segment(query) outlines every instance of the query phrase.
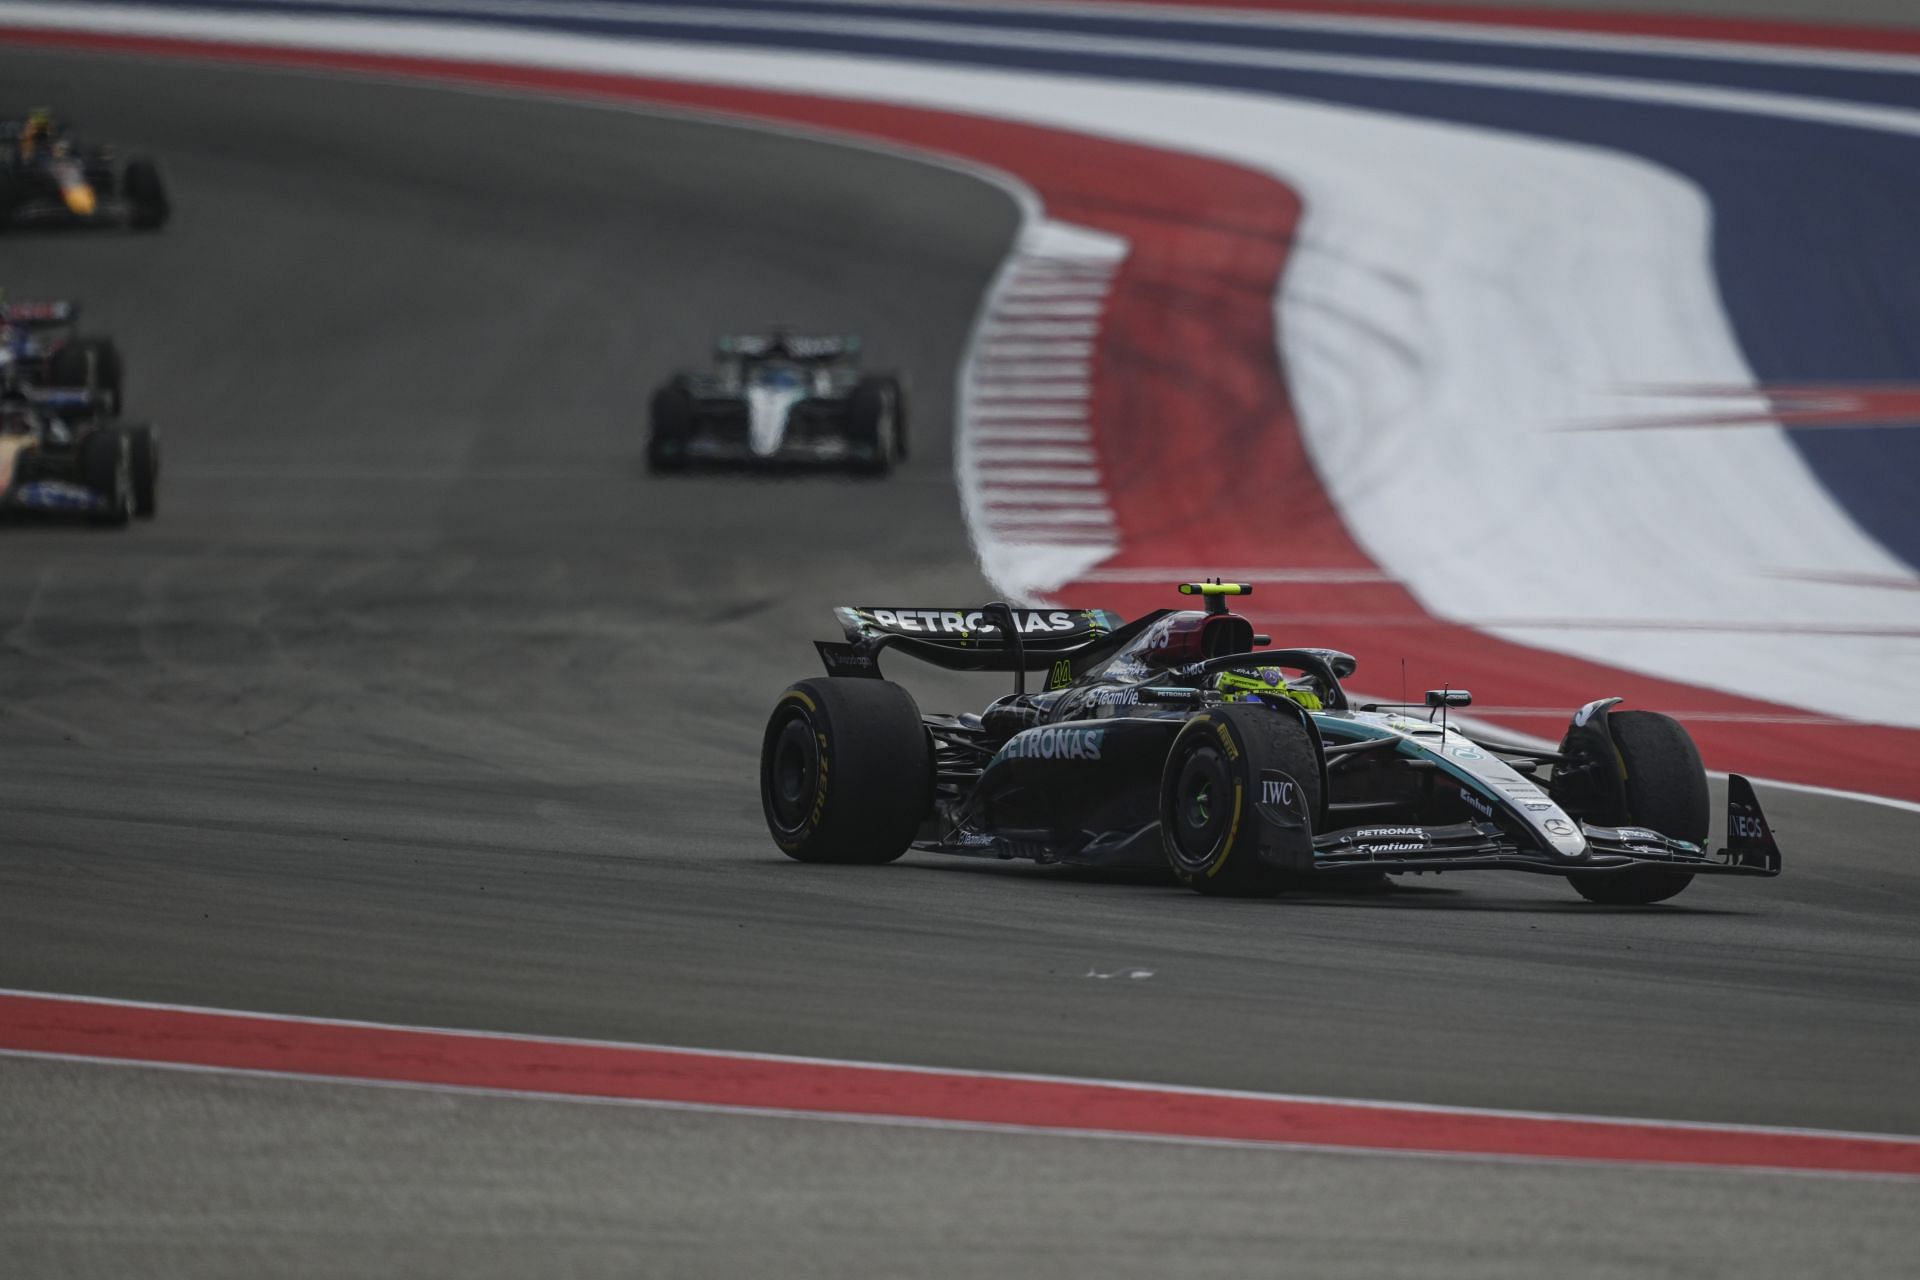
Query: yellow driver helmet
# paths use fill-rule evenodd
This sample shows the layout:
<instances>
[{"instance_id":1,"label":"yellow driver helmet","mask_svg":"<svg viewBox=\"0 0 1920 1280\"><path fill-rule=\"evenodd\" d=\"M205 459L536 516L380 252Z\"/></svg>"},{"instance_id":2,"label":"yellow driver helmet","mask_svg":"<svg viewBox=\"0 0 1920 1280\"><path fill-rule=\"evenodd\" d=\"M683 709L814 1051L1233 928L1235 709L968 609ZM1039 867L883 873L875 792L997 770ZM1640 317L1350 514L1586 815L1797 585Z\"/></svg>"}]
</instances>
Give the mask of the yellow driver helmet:
<instances>
[{"instance_id":1,"label":"yellow driver helmet","mask_svg":"<svg viewBox=\"0 0 1920 1280\"><path fill-rule=\"evenodd\" d=\"M42 145L50 146L53 140L54 124L51 111L46 108L35 108L30 111L17 136L19 151L23 158L31 159Z\"/></svg>"},{"instance_id":2,"label":"yellow driver helmet","mask_svg":"<svg viewBox=\"0 0 1920 1280\"><path fill-rule=\"evenodd\" d=\"M1292 686L1288 681L1282 669L1273 665L1240 671L1224 671L1216 677L1215 686L1229 702L1250 700L1259 695L1287 697L1308 710L1322 710L1322 700L1310 689Z\"/></svg>"}]
</instances>

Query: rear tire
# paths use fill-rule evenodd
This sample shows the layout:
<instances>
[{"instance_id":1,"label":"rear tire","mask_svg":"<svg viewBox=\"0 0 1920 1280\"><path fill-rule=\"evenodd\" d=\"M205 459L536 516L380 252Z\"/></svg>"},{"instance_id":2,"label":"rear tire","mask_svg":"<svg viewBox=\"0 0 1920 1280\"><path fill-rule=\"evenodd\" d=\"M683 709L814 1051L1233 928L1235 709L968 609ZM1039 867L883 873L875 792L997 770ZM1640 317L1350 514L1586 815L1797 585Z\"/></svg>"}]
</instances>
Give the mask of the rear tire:
<instances>
[{"instance_id":1,"label":"rear tire","mask_svg":"<svg viewBox=\"0 0 1920 1280\"><path fill-rule=\"evenodd\" d=\"M1696 747L1686 729L1670 716L1644 711L1612 712L1607 721L1626 770L1627 813L1612 819L1617 825L1637 825L1705 847L1709 834L1711 806L1704 768ZM1568 877L1574 888L1587 900L1606 905L1645 905L1673 898L1691 883L1694 874L1655 867L1636 867L1620 872Z\"/></svg>"},{"instance_id":2,"label":"rear tire","mask_svg":"<svg viewBox=\"0 0 1920 1280\"><path fill-rule=\"evenodd\" d=\"M787 855L803 862L871 865L893 861L905 853L932 804L932 760L929 739L914 700L904 688L888 681L860 678L814 678L795 683L781 696L764 732L761 768L762 805L772 837Z\"/></svg>"},{"instance_id":3,"label":"rear tire","mask_svg":"<svg viewBox=\"0 0 1920 1280\"><path fill-rule=\"evenodd\" d=\"M1296 717L1266 706L1228 704L1194 715L1176 737L1163 769L1160 808L1162 845L1174 877L1199 892L1219 896L1269 896L1286 885L1288 873L1261 860L1259 848L1260 823L1254 811L1263 770L1282 770L1304 789L1307 813L1321 813L1319 748L1307 727Z\"/></svg>"},{"instance_id":4,"label":"rear tire","mask_svg":"<svg viewBox=\"0 0 1920 1280\"><path fill-rule=\"evenodd\" d=\"M48 381L53 387L85 389L97 394L110 416L121 412L123 373L121 357L116 344L110 339L80 338L68 343L53 354L48 366Z\"/></svg>"},{"instance_id":5,"label":"rear tire","mask_svg":"<svg viewBox=\"0 0 1920 1280\"><path fill-rule=\"evenodd\" d=\"M141 231L159 230L170 218L170 203L157 167L150 159L131 159L124 168L121 188L129 209L129 227Z\"/></svg>"},{"instance_id":6,"label":"rear tire","mask_svg":"<svg viewBox=\"0 0 1920 1280\"><path fill-rule=\"evenodd\" d=\"M647 461L649 469L657 473L682 471L688 466L687 443L691 434L693 411L692 397L684 387L674 383L661 388L653 396L650 409Z\"/></svg>"},{"instance_id":7,"label":"rear tire","mask_svg":"<svg viewBox=\"0 0 1920 1280\"><path fill-rule=\"evenodd\" d=\"M103 510L93 512L89 518L96 525L119 528L129 524L134 504L131 469L131 454L125 434L117 428L107 427L95 430L87 436L82 445L82 475L88 488L108 500L109 505Z\"/></svg>"}]
</instances>

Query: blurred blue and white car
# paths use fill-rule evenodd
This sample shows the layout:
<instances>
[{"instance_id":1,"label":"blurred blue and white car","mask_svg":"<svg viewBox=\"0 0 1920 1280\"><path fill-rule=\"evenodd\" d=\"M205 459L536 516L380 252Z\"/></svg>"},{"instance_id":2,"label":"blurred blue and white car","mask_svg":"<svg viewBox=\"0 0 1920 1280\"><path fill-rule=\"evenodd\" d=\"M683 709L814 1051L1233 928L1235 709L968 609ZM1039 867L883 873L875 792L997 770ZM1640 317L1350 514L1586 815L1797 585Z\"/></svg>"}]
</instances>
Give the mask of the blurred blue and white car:
<instances>
[{"instance_id":1,"label":"blurred blue and white car","mask_svg":"<svg viewBox=\"0 0 1920 1280\"><path fill-rule=\"evenodd\" d=\"M0 387L13 388L77 389L87 391L110 413L118 413L122 406L123 366L118 348L111 338L82 336L77 330L80 307L74 301L0 302Z\"/></svg>"},{"instance_id":2,"label":"blurred blue and white car","mask_svg":"<svg viewBox=\"0 0 1920 1280\"><path fill-rule=\"evenodd\" d=\"M778 330L760 334L726 336L717 340L711 371L677 373L653 394L649 427L648 464L656 472L681 470L691 466L836 466L870 474L884 474L907 456L906 409L898 378L863 373L858 336L799 334Z\"/></svg>"}]
</instances>

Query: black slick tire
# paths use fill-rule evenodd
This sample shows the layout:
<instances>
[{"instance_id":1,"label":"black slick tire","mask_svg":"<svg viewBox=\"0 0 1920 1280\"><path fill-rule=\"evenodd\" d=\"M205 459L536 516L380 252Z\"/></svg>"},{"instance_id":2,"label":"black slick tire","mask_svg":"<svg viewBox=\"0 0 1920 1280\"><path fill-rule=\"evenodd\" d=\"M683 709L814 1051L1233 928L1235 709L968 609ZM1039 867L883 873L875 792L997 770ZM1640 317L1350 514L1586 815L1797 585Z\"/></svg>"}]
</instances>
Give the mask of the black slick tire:
<instances>
[{"instance_id":1,"label":"black slick tire","mask_svg":"<svg viewBox=\"0 0 1920 1280\"><path fill-rule=\"evenodd\" d=\"M889 472L898 456L897 423L893 413L891 401L881 380L868 378L856 385L849 397L847 422L848 442L851 452L850 467L857 475L884 476Z\"/></svg>"},{"instance_id":2,"label":"black slick tire","mask_svg":"<svg viewBox=\"0 0 1920 1280\"><path fill-rule=\"evenodd\" d=\"M795 683L780 696L764 734L761 767L763 809L773 839L790 858L811 863L876 864L893 861L905 853L932 804L931 746L916 704L905 688L884 680L857 678L814 678Z\"/></svg>"},{"instance_id":3,"label":"black slick tire","mask_svg":"<svg viewBox=\"0 0 1920 1280\"><path fill-rule=\"evenodd\" d=\"M68 343L53 354L48 366L48 380L51 385L61 388L85 389L96 394L110 415L117 415L122 409L123 365L117 346L111 339L81 338Z\"/></svg>"},{"instance_id":4,"label":"black slick tire","mask_svg":"<svg viewBox=\"0 0 1920 1280\"><path fill-rule=\"evenodd\" d=\"M134 504L132 485L130 451L125 434L117 428L104 427L90 433L81 444L82 476L87 487L109 503L106 507L91 514L90 521L96 525L119 528L129 524Z\"/></svg>"},{"instance_id":5,"label":"black slick tire","mask_svg":"<svg viewBox=\"0 0 1920 1280\"><path fill-rule=\"evenodd\" d=\"M647 454L647 466L655 473L682 472L688 465L687 442L691 434L693 411L692 398L685 388L675 382L657 390L651 400Z\"/></svg>"},{"instance_id":6,"label":"black slick tire","mask_svg":"<svg viewBox=\"0 0 1920 1280\"><path fill-rule=\"evenodd\" d=\"M157 432L149 424L123 428L128 444L133 507L134 516L149 520L157 514L157 490L160 468L160 452Z\"/></svg>"},{"instance_id":7,"label":"black slick tire","mask_svg":"<svg viewBox=\"0 0 1920 1280\"><path fill-rule=\"evenodd\" d=\"M1227 704L1192 716L1176 737L1163 769L1160 802L1162 847L1175 878L1199 892L1217 896L1267 896L1284 887L1289 874L1261 860L1259 848L1260 824L1254 812L1263 770L1282 770L1304 789L1307 813L1318 814L1321 809L1319 748L1309 728L1295 716L1260 704Z\"/></svg>"},{"instance_id":8,"label":"black slick tire","mask_svg":"<svg viewBox=\"0 0 1920 1280\"><path fill-rule=\"evenodd\" d=\"M909 415L907 399L898 377L886 376L873 379L885 395L891 410L893 429L893 455L896 460L903 462L909 458Z\"/></svg>"},{"instance_id":9,"label":"black slick tire","mask_svg":"<svg viewBox=\"0 0 1920 1280\"><path fill-rule=\"evenodd\" d=\"M1704 768L1696 747L1685 728L1669 716L1647 710L1612 713L1607 720L1626 771L1627 812L1615 821L1643 827L1704 846L1709 836L1711 805ZM1568 877L1574 888L1587 900L1606 905L1646 905L1672 898L1687 887L1694 875L1655 867L1636 867L1618 872Z\"/></svg>"},{"instance_id":10,"label":"black slick tire","mask_svg":"<svg viewBox=\"0 0 1920 1280\"><path fill-rule=\"evenodd\" d=\"M124 169L120 187L128 207L128 226L136 231L152 231L164 227L170 216L170 203L157 166L148 159L130 159Z\"/></svg>"}]
</instances>

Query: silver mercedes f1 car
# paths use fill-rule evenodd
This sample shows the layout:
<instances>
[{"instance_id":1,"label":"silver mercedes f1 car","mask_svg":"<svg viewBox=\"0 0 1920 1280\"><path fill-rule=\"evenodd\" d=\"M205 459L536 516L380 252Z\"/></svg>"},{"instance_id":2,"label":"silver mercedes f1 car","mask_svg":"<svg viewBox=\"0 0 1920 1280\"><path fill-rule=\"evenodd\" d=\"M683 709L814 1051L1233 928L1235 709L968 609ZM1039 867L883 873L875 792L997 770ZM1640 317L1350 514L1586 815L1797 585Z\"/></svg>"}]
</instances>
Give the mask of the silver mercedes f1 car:
<instances>
[{"instance_id":1,"label":"silver mercedes f1 car","mask_svg":"<svg viewBox=\"0 0 1920 1280\"><path fill-rule=\"evenodd\" d=\"M682 470L694 465L828 466L881 475L907 456L906 406L898 378L863 373L857 336L807 336L778 329L769 333L723 337L717 340L711 371L678 373L655 392L651 404L647 459L655 472Z\"/></svg>"},{"instance_id":2,"label":"silver mercedes f1 car","mask_svg":"<svg viewBox=\"0 0 1920 1280\"><path fill-rule=\"evenodd\" d=\"M1674 718L1600 698L1575 712L1556 750L1461 731L1449 713L1472 704L1467 690L1431 690L1420 705L1354 703L1341 683L1356 670L1353 657L1329 648L1276 648L1226 604L1252 587L1214 582L1179 586L1205 608L1155 611L1130 623L1102 610L1017 609L1001 604L962 609L841 607L844 641L815 642L829 675L797 682L779 697L762 739L761 788L765 818L778 847L802 862L881 863L912 850L1088 866L1162 867L1201 893L1255 895L1306 884L1425 872L1512 870L1563 876L1589 901L1645 905L1673 897L1699 875L1777 876L1782 856L1748 780L1729 778L1726 848L1710 850L1708 781L1691 737ZM947 669L1012 673L1015 689L977 714L922 714L906 689L881 677L881 657L907 655ZM1027 692L1027 673L1046 672L1045 689Z\"/></svg>"}]
</instances>

